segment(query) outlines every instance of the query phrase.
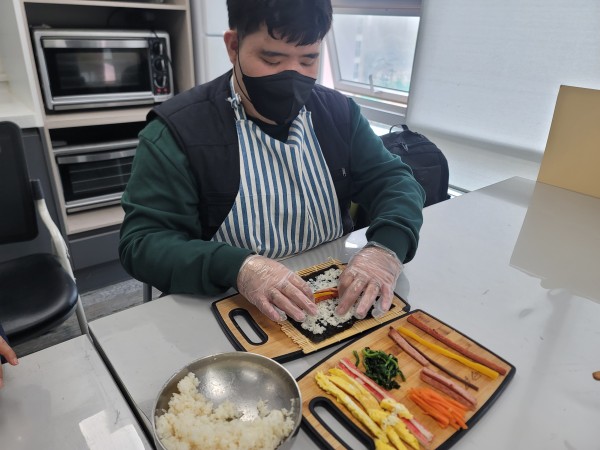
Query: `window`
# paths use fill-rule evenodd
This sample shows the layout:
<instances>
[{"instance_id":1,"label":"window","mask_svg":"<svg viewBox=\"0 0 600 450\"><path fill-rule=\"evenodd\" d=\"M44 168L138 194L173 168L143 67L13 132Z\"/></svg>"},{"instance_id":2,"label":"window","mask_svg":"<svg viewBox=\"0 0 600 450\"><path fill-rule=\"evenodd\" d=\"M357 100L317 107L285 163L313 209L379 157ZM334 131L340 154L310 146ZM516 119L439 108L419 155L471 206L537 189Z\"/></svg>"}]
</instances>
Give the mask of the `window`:
<instances>
[{"instance_id":1,"label":"window","mask_svg":"<svg viewBox=\"0 0 600 450\"><path fill-rule=\"evenodd\" d=\"M403 101L409 90L411 74L419 22L419 17L392 17L368 15L354 15L335 14L331 44L332 48L331 54L336 56L336 60L331 62L335 79L340 89L390 100Z\"/></svg>"},{"instance_id":2,"label":"window","mask_svg":"<svg viewBox=\"0 0 600 450\"><path fill-rule=\"evenodd\" d=\"M322 75L323 83L352 95L361 106L365 114L370 120L387 124L400 123L404 116L410 88L411 75L419 25L420 2L413 0L378 1L342 0L334 1L334 13L333 26L326 42L329 60L325 62Z\"/></svg>"},{"instance_id":3,"label":"window","mask_svg":"<svg viewBox=\"0 0 600 450\"><path fill-rule=\"evenodd\" d=\"M450 165L450 184L468 190L474 190L514 176L536 179L547 140L559 89L563 85L600 89L600 36L598 30L600 7L598 0L581 0L575 4L561 0L545 0L541 2L456 2L444 0L429 0L423 10L416 61L413 73L407 121L411 128L424 134L442 149Z\"/></svg>"}]
</instances>

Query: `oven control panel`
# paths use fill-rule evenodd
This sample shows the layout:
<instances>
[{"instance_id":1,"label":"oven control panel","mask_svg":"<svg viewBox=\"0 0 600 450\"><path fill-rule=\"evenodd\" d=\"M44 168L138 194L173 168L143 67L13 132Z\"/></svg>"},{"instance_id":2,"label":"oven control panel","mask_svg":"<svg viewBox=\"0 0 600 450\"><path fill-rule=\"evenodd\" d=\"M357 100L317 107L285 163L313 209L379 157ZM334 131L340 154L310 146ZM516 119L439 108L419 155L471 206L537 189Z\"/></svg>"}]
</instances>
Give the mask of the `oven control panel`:
<instances>
[{"instance_id":1,"label":"oven control panel","mask_svg":"<svg viewBox=\"0 0 600 450\"><path fill-rule=\"evenodd\" d=\"M164 95L171 94L171 87L173 84L171 81L171 62L167 48L167 44L166 39L158 37L156 38L150 39L149 46L150 60L150 68L152 76L152 87L154 95Z\"/></svg>"}]
</instances>

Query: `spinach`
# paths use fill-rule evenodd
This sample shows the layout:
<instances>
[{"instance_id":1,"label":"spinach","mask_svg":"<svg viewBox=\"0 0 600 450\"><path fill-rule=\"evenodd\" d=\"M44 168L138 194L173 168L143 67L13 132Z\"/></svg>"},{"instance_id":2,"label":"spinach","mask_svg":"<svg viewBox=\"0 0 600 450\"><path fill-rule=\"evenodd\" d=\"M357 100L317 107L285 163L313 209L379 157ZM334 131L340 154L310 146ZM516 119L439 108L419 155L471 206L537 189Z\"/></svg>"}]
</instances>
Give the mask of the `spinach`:
<instances>
[{"instance_id":1,"label":"spinach","mask_svg":"<svg viewBox=\"0 0 600 450\"><path fill-rule=\"evenodd\" d=\"M404 376L398 365L398 359L393 355L377 350L371 350L368 346L362 349L363 360L363 364L366 370L365 374L379 385L388 390L400 388L400 386L398 382L393 379L399 376L403 382L406 381Z\"/></svg>"}]
</instances>

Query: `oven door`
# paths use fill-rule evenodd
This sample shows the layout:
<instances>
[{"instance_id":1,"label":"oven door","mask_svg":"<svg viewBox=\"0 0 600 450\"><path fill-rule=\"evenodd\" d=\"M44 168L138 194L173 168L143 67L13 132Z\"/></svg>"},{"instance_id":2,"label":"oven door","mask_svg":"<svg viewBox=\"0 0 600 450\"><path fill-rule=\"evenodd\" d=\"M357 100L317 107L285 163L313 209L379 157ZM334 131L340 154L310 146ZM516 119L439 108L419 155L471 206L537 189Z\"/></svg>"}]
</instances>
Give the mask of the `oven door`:
<instances>
[{"instance_id":1,"label":"oven door","mask_svg":"<svg viewBox=\"0 0 600 450\"><path fill-rule=\"evenodd\" d=\"M99 144L65 147L55 151L56 159L60 174L67 213L71 213L111 205L119 204L124 189L130 177L138 139L128 140Z\"/></svg>"},{"instance_id":2,"label":"oven door","mask_svg":"<svg viewBox=\"0 0 600 450\"><path fill-rule=\"evenodd\" d=\"M147 104L154 104L148 38L107 38L88 36L84 38L62 36L42 36L36 43L43 91L46 105L49 110L59 110Z\"/></svg>"}]
</instances>

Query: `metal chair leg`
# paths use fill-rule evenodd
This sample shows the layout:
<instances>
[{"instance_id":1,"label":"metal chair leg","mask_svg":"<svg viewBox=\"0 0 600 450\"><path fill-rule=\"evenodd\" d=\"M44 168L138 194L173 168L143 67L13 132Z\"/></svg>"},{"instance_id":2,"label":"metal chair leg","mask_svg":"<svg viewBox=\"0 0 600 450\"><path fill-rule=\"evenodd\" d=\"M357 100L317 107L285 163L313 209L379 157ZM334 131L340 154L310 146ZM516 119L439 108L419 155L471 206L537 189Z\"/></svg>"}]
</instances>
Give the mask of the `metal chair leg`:
<instances>
[{"instance_id":1,"label":"metal chair leg","mask_svg":"<svg viewBox=\"0 0 600 450\"><path fill-rule=\"evenodd\" d=\"M148 302L152 300L152 287L151 285L147 283L143 283L143 303Z\"/></svg>"},{"instance_id":2,"label":"metal chair leg","mask_svg":"<svg viewBox=\"0 0 600 450\"><path fill-rule=\"evenodd\" d=\"M83 306L81 299L81 298L78 294L78 298L76 306L76 314L80 329L81 329L82 334L85 334L89 336L89 333L88 324Z\"/></svg>"}]
</instances>

